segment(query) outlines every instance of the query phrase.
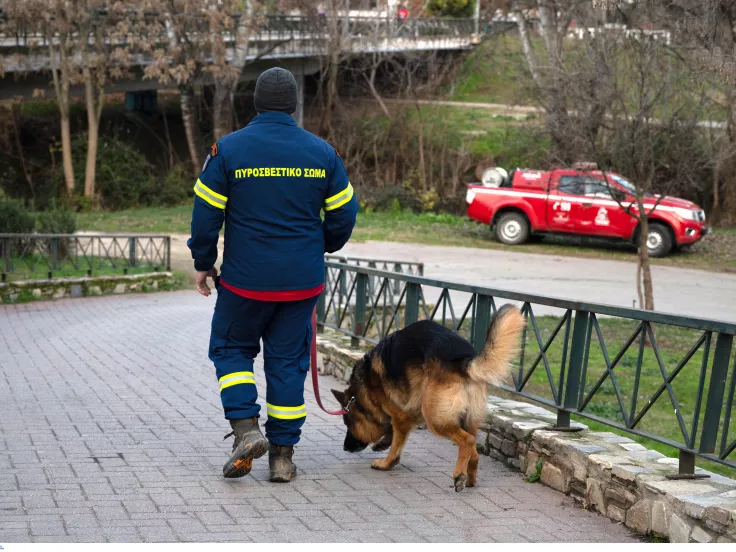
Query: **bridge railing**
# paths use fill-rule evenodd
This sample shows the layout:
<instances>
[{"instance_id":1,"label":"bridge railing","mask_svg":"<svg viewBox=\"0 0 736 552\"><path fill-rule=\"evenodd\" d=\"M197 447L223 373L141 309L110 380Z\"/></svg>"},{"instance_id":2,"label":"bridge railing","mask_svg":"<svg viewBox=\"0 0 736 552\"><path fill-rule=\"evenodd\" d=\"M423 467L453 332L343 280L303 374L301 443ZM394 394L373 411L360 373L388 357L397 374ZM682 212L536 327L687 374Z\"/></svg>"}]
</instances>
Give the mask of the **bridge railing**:
<instances>
[{"instance_id":1,"label":"bridge railing","mask_svg":"<svg viewBox=\"0 0 736 552\"><path fill-rule=\"evenodd\" d=\"M395 37L412 38L443 39L472 36L475 32L475 21L470 18L411 18L401 22L383 17L325 17L275 14L268 14L261 18L260 23L251 35L250 41L281 41L312 40L326 37L330 28L340 29L342 33L354 38L388 38ZM33 24L13 25L3 24L0 20L0 46L6 48L24 48L34 45L45 46L45 38ZM509 29L508 23L493 21L481 21L478 26L480 34L491 35ZM206 35L209 31L206 18L192 16L187 21L188 33ZM159 42L164 45L169 43L168 29L162 24ZM149 19L157 15L153 12L142 15ZM233 15L236 25L241 16ZM131 13L131 19L139 15Z\"/></svg>"},{"instance_id":2,"label":"bridge railing","mask_svg":"<svg viewBox=\"0 0 736 552\"><path fill-rule=\"evenodd\" d=\"M4 282L13 279L49 279L65 276L91 276L97 274L107 274L166 270L170 270L171 262L171 240L169 236L159 235L114 235L56 234L0 234L0 280Z\"/></svg>"},{"instance_id":3,"label":"bridge railing","mask_svg":"<svg viewBox=\"0 0 736 552\"><path fill-rule=\"evenodd\" d=\"M327 328L350 337L354 348L376 344L382 337L420 319L435 320L464 336L480 351L493 315L503 301L519 305L527 321L519 355L513 362L510 381L500 387L507 392L553 408L557 413L556 429L570 430L570 416L575 415L679 449L680 477L693 476L695 456L736 468L736 422L734 414L736 371L734 344L736 324L606 305L580 302L430 279L418 275L379 270L355 263L327 261L325 271L326 287L317 306L319 330Z\"/></svg>"}]
</instances>

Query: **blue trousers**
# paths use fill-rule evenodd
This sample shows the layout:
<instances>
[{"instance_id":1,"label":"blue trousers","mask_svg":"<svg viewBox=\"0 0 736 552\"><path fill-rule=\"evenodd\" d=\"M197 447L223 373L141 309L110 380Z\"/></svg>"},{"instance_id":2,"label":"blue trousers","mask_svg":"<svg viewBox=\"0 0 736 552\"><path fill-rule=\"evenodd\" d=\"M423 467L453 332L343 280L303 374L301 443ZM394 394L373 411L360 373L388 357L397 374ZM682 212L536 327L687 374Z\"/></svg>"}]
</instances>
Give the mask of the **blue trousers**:
<instances>
[{"instance_id":1,"label":"blue trousers","mask_svg":"<svg viewBox=\"0 0 736 552\"><path fill-rule=\"evenodd\" d=\"M216 285L218 293L212 324L209 351L209 358L215 365L225 416L228 420L259 417L261 407L256 402L258 396L253 371L254 358L259 354L261 339L264 347L264 365L267 384L266 395L268 420L265 426L266 436L271 443L280 446L292 446L298 442L306 415L304 396L304 384L309 367L312 332L310 318L319 297L299 301L281 302L257 301L239 296L223 287L217 280Z\"/></svg>"}]
</instances>

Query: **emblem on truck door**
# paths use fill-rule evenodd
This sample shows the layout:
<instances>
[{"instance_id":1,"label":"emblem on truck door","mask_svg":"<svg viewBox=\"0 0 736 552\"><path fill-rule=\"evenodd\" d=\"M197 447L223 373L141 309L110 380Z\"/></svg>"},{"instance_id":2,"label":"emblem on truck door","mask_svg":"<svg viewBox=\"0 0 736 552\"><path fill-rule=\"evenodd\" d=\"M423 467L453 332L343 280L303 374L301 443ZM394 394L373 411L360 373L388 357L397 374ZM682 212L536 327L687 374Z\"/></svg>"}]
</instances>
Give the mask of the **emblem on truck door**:
<instances>
[{"instance_id":1,"label":"emblem on truck door","mask_svg":"<svg viewBox=\"0 0 736 552\"><path fill-rule=\"evenodd\" d=\"M607 210L605 208L601 207L598 212L595 218L595 224L603 226L607 226L610 223Z\"/></svg>"}]
</instances>

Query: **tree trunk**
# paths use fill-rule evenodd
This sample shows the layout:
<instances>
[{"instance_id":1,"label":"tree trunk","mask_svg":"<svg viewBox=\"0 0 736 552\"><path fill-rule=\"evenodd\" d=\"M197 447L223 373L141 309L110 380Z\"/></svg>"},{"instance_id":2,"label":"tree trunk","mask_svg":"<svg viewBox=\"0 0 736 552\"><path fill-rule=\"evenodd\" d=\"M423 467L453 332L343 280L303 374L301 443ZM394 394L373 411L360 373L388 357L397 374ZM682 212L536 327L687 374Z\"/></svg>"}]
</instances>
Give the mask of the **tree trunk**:
<instances>
[{"instance_id":1,"label":"tree trunk","mask_svg":"<svg viewBox=\"0 0 736 552\"><path fill-rule=\"evenodd\" d=\"M75 181L72 157L72 149L70 123L69 114L62 111L61 116L61 136L62 150L63 168L67 195L71 197L73 195L75 187Z\"/></svg>"},{"instance_id":2,"label":"tree trunk","mask_svg":"<svg viewBox=\"0 0 736 552\"><path fill-rule=\"evenodd\" d=\"M375 87L376 65L374 64L371 69L370 73L370 77L365 77L368 82L369 87L372 94L383 112L390 121L392 119L391 115L387 107L380 94Z\"/></svg>"},{"instance_id":3,"label":"tree trunk","mask_svg":"<svg viewBox=\"0 0 736 552\"><path fill-rule=\"evenodd\" d=\"M215 82L215 89L213 101L213 114L214 120L213 129L215 142L219 140L233 131L232 123L233 117L231 97L234 83L232 85L217 78Z\"/></svg>"},{"instance_id":4,"label":"tree trunk","mask_svg":"<svg viewBox=\"0 0 736 552\"><path fill-rule=\"evenodd\" d=\"M319 127L321 136L329 138L331 129L332 115L334 107L335 97L337 93L337 75L339 67L339 52L335 52L331 57L328 69L327 92L327 96L324 110L323 110Z\"/></svg>"},{"instance_id":5,"label":"tree trunk","mask_svg":"<svg viewBox=\"0 0 736 552\"><path fill-rule=\"evenodd\" d=\"M643 303L642 308L649 310L654 310L653 284L649 254L647 244L649 225L648 216L644 207L642 198L637 199L639 208L640 218L640 242L638 250L638 262L641 272L641 285L643 288Z\"/></svg>"},{"instance_id":6,"label":"tree trunk","mask_svg":"<svg viewBox=\"0 0 736 552\"><path fill-rule=\"evenodd\" d=\"M180 103L183 122L187 139L188 150L193 172L196 177L199 173L199 169L203 161L202 156L203 152L202 150L197 118L197 111L195 101L195 95L193 87L189 85L182 85L179 90L180 92Z\"/></svg>"},{"instance_id":7,"label":"tree trunk","mask_svg":"<svg viewBox=\"0 0 736 552\"><path fill-rule=\"evenodd\" d=\"M8 110L11 119L14 132L16 150L24 176L29 186L32 198L35 200L36 196L35 189L31 172L29 170L25 157L24 150L22 145L20 131L18 127L16 116L16 110L14 106Z\"/></svg>"},{"instance_id":8,"label":"tree trunk","mask_svg":"<svg viewBox=\"0 0 736 552\"><path fill-rule=\"evenodd\" d=\"M712 191L713 201L711 217L715 223L718 219L720 214L720 198L719 189L720 185L721 159L716 159L712 177Z\"/></svg>"},{"instance_id":9,"label":"tree trunk","mask_svg":"<svg viewBox=\"0 0 736 552\"><path fill-rule=\"evenodd\" d=\"M549 103L547 111L547 127L552 143L552 152L555 157L563 163L571 163L573 160L573 154L571 150L568 130L568 115L563 94L559 88L555 85L549 92Z\"/></svg>"},{"instance_id":10,"label":"tree trunk","mask_svg":"<svg viewBox=\"0 0 736 552\"><path fill-rule=\"evenodd\" d=\"M96 168L96 158L98 149L99 125L104 99L104 89L95 70L90 65L88 48L85 44L82 48L83 72L85 84L85 95L88 123L87 150L84 191L85 197L93 198L95 194ZM88 36L88 32L82 32L80 36ZM95 41L101 48L100 42Z\"/></svg>"},{"instance_id":11,"label":"tree trunk","mask_svg":"<svg viewBox=\"0 0 736 552\"><path fill-rule=\"evenodd\" d=\"M99 121L88 116L88 132L87 153L85 173L85 180L84 193L85 197L93 198L95 193L96 167L96 159L98 147L99 125Z\"/></svg>"},{"instance_id":12,"label":"tree trunk","mask_svg":"<svg viewBox=\"0 0 736 552\"><path fill-rule=\"evenodd\" d=\"M727 115L727 155L718 165L718 181L715 180L716 176L714 174L714 207L713 212L714 218L719 215L721 210L726 213L728 208L732 208L736 194L733 189L736 184L736 175L733 173L736 169L736 104L736 91L734 91L732 86L726 86ZM724 181L724 197L720 198L719 189L721 177Z\"/></svg>"},{"instance_id":13,"label":"tree trunk","mask_svg":"<svg viewBox=\"0 0 736 552\"><path fill-rule=\"evenodd\" d=\"M528 31L525 20L521 11L518 7L515 1L513 15L516 17L523 53L527 62L527 65L534 81L537 87L541 88L542 84L534 56Z\"/></svg>"},{"instance_id":14,"label":"tree trunk","mask_svg":"<svg viewBox=\"0 0 736 552\"><path fill-rule=\"evenodd\" d=\"M56 37L47 30L47 35L45 39L49 47L49 57L51 66L53 82L60 114L61 139L64 177L67 196L72 197L75 187L75 180L73 167L69 108L69 70L66 53L68 37L62 34L58 37L58 59L56 50L53 45Z\"/></svg>"},{"instance_id":15,"label":"tree trunk","mask_svg":"<svg viewBox=\"0 0 736 552\"><path fill-rule=\"evenodd\" d=\"M422 190L427 190L426 168L425 163L424 140L423 123L420 108L418 104L414 104L418 115L419 130L418 128L419 152L419 163L420 181Z\"/></svg>"}]
</instances>

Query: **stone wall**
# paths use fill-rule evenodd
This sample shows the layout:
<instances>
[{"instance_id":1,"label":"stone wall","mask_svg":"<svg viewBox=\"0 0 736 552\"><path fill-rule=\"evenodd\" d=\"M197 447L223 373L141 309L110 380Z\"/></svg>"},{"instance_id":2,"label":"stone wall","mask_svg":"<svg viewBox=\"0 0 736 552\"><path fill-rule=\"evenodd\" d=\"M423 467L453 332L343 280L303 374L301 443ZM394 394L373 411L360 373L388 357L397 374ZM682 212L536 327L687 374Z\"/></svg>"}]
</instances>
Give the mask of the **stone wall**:
<instances>
[{"instance_id":1,"label":"stone wall","mask_svg":"<svg viewBox=\"0 0 736 552\"><path fill-rule=\"evenodd\" d=\"M179 285L173 274L169 272L158 272L145 274L72 278L63 278L48 280L26 280L0 283L0 303L8 304L35 300L56 299L67 297L78 297L178 289Z\"/></svg>"},{"instance_id":2,"label":"stone wall","mask_svg":"<svg viewBox=\"0 0 736 552\"><path fill-rule=\"evenodd\" d=\"M572 423L580 432L561 432L549 430L557 422L554 412L527 403L490 396L487 405L487 418L477 434L478 451L498 459L546 485L575 498L586 508L597 511L639 533L655 535L673 542L728 543L736 542L736 481L697 468L695 473L709 475L708 479L692 480L669 480L665 476L677 473L678 461L651 450L627 437L608 432L592 432L584 424ZM327 333L318 337L320 373L330 374L347 381L354 364L363 355L363 351L349 349L349 342Z\"/></svg>"}]
</instances>

